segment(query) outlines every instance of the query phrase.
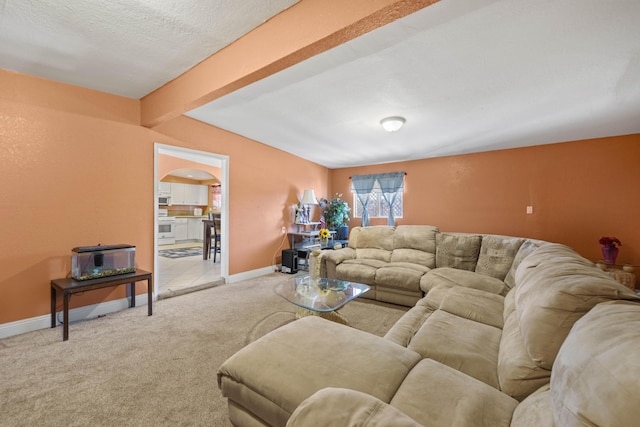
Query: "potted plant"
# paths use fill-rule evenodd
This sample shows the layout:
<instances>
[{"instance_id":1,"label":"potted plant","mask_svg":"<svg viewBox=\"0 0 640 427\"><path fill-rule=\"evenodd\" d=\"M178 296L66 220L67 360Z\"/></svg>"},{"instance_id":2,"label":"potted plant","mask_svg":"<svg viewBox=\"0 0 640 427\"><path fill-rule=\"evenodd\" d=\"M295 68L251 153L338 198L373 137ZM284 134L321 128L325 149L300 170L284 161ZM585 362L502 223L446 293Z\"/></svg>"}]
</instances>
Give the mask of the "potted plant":
<instances>
[{"instance_id":1,"label":"potted plant","mask_svg":"<svg viewBox=\"0 0 640 427\"><path fill-rule=\"evenodd\" d=\"M331 200L323 199L320 200L320 206L323 210L323 216L328 227L337 231L337 240L346 240L348 237L348 225L345 223L350 220L349 215L351 210L347 202L342 199L342 194L338 193L335 193Z\"/></svg>"}]
</instances>

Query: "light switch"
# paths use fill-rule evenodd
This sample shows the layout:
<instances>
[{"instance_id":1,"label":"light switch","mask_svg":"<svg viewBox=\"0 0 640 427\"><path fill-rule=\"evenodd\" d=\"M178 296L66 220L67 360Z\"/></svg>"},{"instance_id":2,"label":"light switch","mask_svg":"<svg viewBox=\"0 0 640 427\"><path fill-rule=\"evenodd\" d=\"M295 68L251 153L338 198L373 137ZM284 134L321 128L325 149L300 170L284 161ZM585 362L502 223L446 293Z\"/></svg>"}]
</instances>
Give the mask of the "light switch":
<instances>
[{"instance_id":1,"label":"light switch","mask_svg":"<svg viewBox=\"0 0 640 427\"><path fill-rule=\"evenodd\" d=\"M533 206L527 206L526 209L526 214L533 214Z\"/></svg>"}]
</instances>

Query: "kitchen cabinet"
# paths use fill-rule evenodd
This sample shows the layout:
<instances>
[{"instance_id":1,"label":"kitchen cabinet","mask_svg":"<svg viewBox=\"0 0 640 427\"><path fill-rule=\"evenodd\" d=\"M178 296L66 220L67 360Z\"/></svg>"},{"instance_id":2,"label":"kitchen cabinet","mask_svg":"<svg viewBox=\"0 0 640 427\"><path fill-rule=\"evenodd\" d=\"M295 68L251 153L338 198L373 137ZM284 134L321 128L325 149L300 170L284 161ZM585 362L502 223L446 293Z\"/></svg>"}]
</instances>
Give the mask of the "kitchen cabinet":
<instances>
[{"instance_id":1,"label":"kitchen cabinet","mask_svg":"<svg viewBox=\"0 0 640 427\"><path fill-rule=\"evenodd\" d=\"M183 205L204 206L208 205L208 185L199 185L176 183L171 183L171 201L172 205Z\"/></svg>"},{"instance_id":2,"label":"kitchen cabinet","mask_svg":"<svg viewBox=\"0 0 640 427\"><path fill-rule=\"evenodd\" d=\"M188 240L203 241L203 227L202 218L188 218Z\"/></svg>"},{"instance_id":3,"label":"kitchen cabinet","mask_svg":"<svg viewBox=\"0 0 640 427\"><path fill-rule=\"evenodd\" d=\"M188 222L187 218L176 218L174 222L174 230L175 238L176 242L188 240Z\"/></svg>"},{"instance_id":4,"label":"kitchen cabinet","mask_svg":"<svg viewBox=\"0 0 640 427\"><path fill-rule=\"evenodd\" d=\"M170 196L172 195L172 191L171 184L170 182L159 182L158 189L158 195L161 196Z\"/></svg>"},{"instance_id":5,"label":"kitchen cabinet","mask_svg":"<svg viewBox=\"0 0 640 427\"><path fill-rule=\"evenodd\" d=\"M175 183L171 183L171 201L172 205L183 205L185 200L185 184Z\"/></svg>"}]
</instances>

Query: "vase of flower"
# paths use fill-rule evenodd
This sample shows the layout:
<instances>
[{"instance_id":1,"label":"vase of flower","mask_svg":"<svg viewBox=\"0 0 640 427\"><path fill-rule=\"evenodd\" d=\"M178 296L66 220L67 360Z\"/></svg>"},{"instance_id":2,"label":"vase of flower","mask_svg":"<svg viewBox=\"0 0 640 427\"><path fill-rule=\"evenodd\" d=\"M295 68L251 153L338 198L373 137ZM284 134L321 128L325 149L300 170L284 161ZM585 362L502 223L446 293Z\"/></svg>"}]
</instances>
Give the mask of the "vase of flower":
<instances>
[{"instance_id":1,"label":"vase of flower","mask_svg":"<svg viewBox=\"0 0 640 427\"><path fill-rule=\"evenodd\" d=\"M602 252L604 260L606 264L615 264L619 249L617 247L613 246L603 246L602 248Z\"/></svg>"},{"instance_id":2,"label":"vase of flower","mask_svg":"<svg viewBox=\"0 0 640 427\"><path fill-rule=\"evenodd\" d=\"M605 264L612 265L616 263L616 260L619 250L618 246L622 246L620 240L614 237L603 237L598 241L602 246L602 252Z\"/></svg>"},{"instance_id":3,"label":"vase of flower","mask_svg":"<svg viewBox=\"0 0 640 427\"><path fill-rule=\"evenodd\" d=\"M328 241L331 235L331 234L330 230L324 228L319 230L319 234L318 235L320 243L323 247L328 245Z\"/></svg>"}]
</instances>

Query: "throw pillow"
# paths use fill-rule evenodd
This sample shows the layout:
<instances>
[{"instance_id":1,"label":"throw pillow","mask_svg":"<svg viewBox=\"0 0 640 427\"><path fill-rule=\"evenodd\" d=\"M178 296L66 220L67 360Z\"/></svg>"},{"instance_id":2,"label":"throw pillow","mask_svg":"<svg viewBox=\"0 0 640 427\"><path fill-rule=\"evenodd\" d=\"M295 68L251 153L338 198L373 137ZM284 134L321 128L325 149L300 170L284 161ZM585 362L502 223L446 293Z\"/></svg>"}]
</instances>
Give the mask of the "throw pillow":
<instances>
[{"instance_id":1,"label":"throw pillow","mask_svg":"<svg viewBox=\"0 0 640 427\"><path fill-rule=\"evenodd\" d=\"M477 273L493 277L504 280L510 268L519 249L523 242L523 239L490 235L483 236L478 260L475 271Z\"/></svg>"},{"instance_id":2,"label":"throw pillow","mask_svg":"<svg viewBox=\"0 0 640 427\"><path fill-rule=\"evenodd\" d=\"M436 237L437 244L436 251L436 267L450 267L463 270L474 271L476 266L480 249L482 236L478 235L455 234L449 233L439 233Z\"/></svg>"}]
</instances>

